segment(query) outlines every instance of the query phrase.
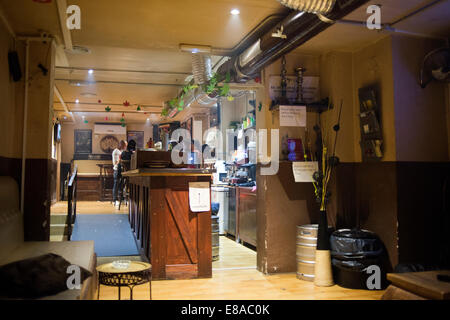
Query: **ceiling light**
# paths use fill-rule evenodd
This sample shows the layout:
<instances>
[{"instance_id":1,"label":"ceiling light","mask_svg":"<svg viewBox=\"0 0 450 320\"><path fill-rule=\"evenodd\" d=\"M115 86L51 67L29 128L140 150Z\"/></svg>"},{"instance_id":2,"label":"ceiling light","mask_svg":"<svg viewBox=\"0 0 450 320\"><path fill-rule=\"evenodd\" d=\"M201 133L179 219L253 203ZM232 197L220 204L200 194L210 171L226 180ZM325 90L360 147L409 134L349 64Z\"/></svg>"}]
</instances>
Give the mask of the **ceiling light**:
<instances>
[{"instance_id":1,"label":"ceiling light","mask_svg":"<svg viewBox=\"0 0 450 320\"><path fill-rule=\"evenodd\" d=\"M233 9L229 12L233 15L239 15L240 13L241 12L237 9Z\"/></svg>"},{"instance_id":2,"label":"ceiling light","mask_svg":"<svg viewBox=\"0 0 450 320\"><path fill-rule=\"evenodd\" d=\"M78 104L79 103L79 99L76 99L75 102L76 103Z\"/></svg>"},{"instance_id":3,"label":"ceiling light","mask_svg":"<svg viewBox=\"0 0 450 320\"><path fill-rule=\"evenodd\" d=\"M211 53L211 46L200 45L190 44L180 44L179 46L180 50L184 52L197 53Z\"/></svg>"},{"instance_id":4,"label":"ceiling light","mask_svg":"<svg viewBox=\"0 0 450 320\"><path fill-rule=\"evenodd\" d=\"M94 72L94 70L93 69L89 69L88 72L89 74L93 74Z\"/></svg>"}]
</instances>

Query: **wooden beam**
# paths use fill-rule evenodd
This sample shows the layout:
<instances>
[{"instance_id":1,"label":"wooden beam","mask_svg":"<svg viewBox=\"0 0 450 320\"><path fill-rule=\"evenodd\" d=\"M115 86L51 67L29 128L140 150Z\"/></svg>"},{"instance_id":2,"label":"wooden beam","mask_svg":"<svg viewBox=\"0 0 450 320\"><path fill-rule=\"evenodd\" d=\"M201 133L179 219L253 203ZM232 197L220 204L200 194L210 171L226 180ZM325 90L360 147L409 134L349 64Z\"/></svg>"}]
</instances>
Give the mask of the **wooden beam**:
<instances>
[{"instance_id":1,"label":"wooden beam","mask_svg":"<svg viewBox=\"0 0 450 320\"><path fill-rule=\"evenodd\" d=\"M60 26L63 37L65 48L67 50L73 50L71 35L70 31L67 27L66 23L67 19L67 12L66 14L67 6L67 1L65 0L56 0L57 9L59 18Z\"/></svg>"}]
</instances>

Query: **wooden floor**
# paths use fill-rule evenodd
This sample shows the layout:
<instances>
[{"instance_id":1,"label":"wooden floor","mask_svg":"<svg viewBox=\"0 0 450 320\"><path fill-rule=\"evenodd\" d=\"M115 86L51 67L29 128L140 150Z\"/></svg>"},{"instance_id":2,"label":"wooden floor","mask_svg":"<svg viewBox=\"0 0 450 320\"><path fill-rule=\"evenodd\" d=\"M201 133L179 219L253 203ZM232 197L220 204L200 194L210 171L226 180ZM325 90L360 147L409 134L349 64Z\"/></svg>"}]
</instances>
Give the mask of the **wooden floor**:
<instances>
[{"instance_id":1,"label":"wooden floor","mask_svg":"<svg viewBox=\"0 0 450 320\"><path fill-rule=\"evenodd\" d=\"M350 290L336 286L324 288L316 287L313 283L297 279L295 273L268 275L264 275L256 269L256 252L241 245L221 235L220 240L220 260L213 262L213 277L209 279L177 280L161 280L152 282L152 296L154 300L317 300L379 300L385 291ZM101 286L100 293L100 300L116 300L118 296L118 288ZM149 300L149 288L148 283L134 288L133 295L134 300ZM121 299L129 299L129 288L121 288Z\"/></svg>"},{"instance_id":2,"label":"wooden floor","mask_svg":"<svg viewBox=\"0 0 450 320\"><path fill-rule=\"evenodd\" d=\"M278 300L379 300L385 291L350 290L338 286L326 287L316 287L313 283L297 279L295 273L265 275L256 270L256 252L221 235L220 240L220 260L213 262L213 277L208 279L178 280L161 280L152 282L152 294L154 300L168 300L172 299L187 300ZM128 213L128 208L124 205L119 212L110 202L88 202L78 201L77 206L77 214L109 214L113 213L124 214ZM100 300L116 300L118 296L118 288L101 286L100 295ZM149 288L148 283L134 288L133 295L135 300L149 300ZM67 213L67 202L58 202L51 207L51 214ZM122 299L129 299L129 288L122 288L121 293ZM98 264L110 262L111 258L103 258L98 260Z\"/></svg>"},{"instance_id":3,"label":"wooden floor","mask_svg":"<svg viewBox=\"0 0 450 320\"><path fill-rule=\"evenodd\" d=\"M229 269L241 269L245 268L247 269L251 268L256 269L256 251L250 249L224 236L219 236L219 261L213 261L212 267L214 271Z\"/></svg>"},{"instance_id":4,"label":"wooden floor","mask_svg":"<svg viewBox=\"0 0 450 320\"><path fill-rule=\"evenodd\" d=\"M77 214L115 214L113 213L122 214L128 214L128 206L122 205L120 210L116 209L116 208L113 204L109 202L93 201L77 201ZM67 201L59 201L52 205L51 210L51 214L63 214L67 213Z\"/></svg>"},{"instance_id":5,"label":"wooden floor","mask_svg":"<svg viewBox=\"0 0 450 320\"><path fill-rule=\"evenodd\" d=\"M297 279L295 273L270 275L264 275L255 269L245 269L241 270L231 270L213 271L213 277L209 279L177 280L161 280L152 282L152 296L154 300L379 300L385 291L354 290L342 288L336 285L331 287L316 287L313 283ZM100 292L100 300L116 300L118 296L118 289L116 288L102 286ZM144 300L149 299L149 290L148 283L134 288L133 295L134 300ZM130 291L126 288L122 288L122 299L128 299Z\"/></svg>"}]
</instances>

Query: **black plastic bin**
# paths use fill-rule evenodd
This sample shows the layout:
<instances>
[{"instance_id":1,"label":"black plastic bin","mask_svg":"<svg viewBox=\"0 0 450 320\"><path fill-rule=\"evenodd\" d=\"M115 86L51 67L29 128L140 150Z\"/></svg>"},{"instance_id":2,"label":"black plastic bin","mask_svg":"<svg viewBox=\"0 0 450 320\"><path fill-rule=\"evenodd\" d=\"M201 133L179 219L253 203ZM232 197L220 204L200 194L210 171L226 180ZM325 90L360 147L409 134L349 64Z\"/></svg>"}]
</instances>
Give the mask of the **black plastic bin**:
<instances>
[{"instance_id":1,"label":"black plastic bin","mask_svg":"<svg viewBox=\"0 0 450 320\"><path fill-rule=\"evenodd\" d=\"M335 283L342 287L354 289L370 289L367 285L367 280L373 274L367 272L366 268L375 265L379 267L381 272L380 289L385 288L387 284L386 277L386 272L384 266L385 249L382 243L378 236L374 233L366 230L354 229L343 229L334 231L330 238L333 273Z\"/></svg>"}]
</instances>

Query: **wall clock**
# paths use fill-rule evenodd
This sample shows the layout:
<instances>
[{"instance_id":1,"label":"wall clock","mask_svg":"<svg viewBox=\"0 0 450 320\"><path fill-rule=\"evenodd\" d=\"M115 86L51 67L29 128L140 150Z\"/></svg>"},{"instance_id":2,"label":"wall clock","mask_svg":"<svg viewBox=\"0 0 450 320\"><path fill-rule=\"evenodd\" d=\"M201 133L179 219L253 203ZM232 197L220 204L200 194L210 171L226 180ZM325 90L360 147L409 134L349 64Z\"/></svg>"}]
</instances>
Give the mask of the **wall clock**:
<instances>
[{"instance_id":1,"label":"wall clock","mask_svg":"<svg viewBox=\"0 0 450 320\"><path fill-rule=\"evenodd\" d=\"M119 144L119 143L118 139L114 136L110 135L107 135L102 138L100 142L100 146L101 150L105 153L112 153L114 149L118 148Z\"/></svg>"}]
</instances>

